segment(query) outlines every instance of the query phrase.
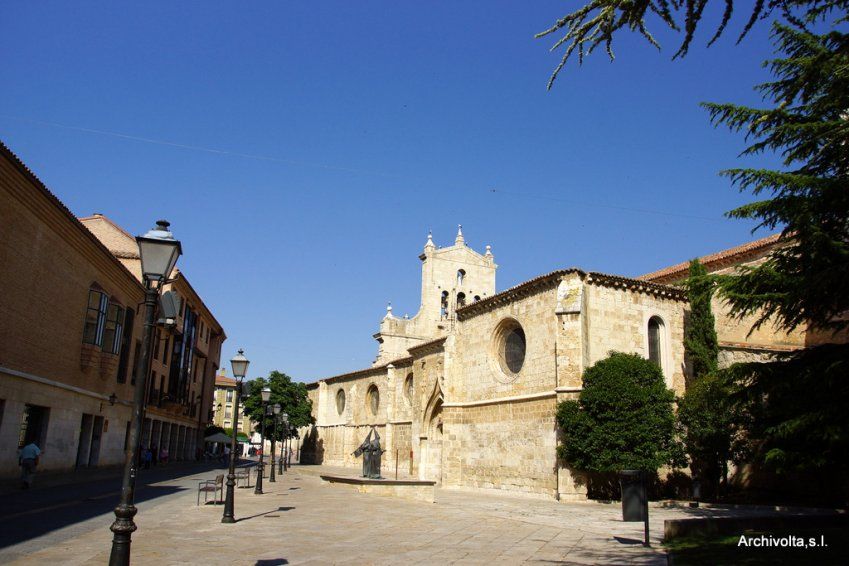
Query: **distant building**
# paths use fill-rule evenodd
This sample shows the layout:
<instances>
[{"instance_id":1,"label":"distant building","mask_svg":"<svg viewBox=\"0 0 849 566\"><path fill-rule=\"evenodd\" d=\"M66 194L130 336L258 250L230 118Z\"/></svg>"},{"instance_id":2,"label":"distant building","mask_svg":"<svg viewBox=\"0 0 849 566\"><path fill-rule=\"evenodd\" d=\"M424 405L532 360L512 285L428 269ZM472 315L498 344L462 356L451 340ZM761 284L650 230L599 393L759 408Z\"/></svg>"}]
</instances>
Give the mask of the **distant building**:
<instances>
[{"instance_id":1,"label":"distant building","mask_svg":"<svg viewBox=\"0 0 849 566\"><path fill-rule=\"evenodd\" d=\"M422 254L421 308L413 318L398 318L389 306L376 335L378 355L373 367L318 380L308 386L316 424L301 432L303 461L356 467L360 463L352 454L374 426L380 435L387 469L411 470L418 477L454 487L507 490L568 500L585 499L587 489L584 477L565 466L557 457L558 432L555 418L557 403L580 395L583 371L614 351L639 354L657 363L669 388L683 395L689 374L684 354L683 337L689 305L686 293L675 285L688 276L685 263L636 279L569 268L548 273L501 292L495 292L495 263L489 245L483 255L467 246L461 229L453 245L438 249L429 235ZM723 365L742 360L767 359L776 352L797 349L811 343L813 336L805 331L786 333L767 325L748 335L751 320L734 320L718 299L714 304ZM734 271L738 266L762 261L778 245L776 237L771 237L703 258L709 271Z\"/></svg>"},{"instance_id":2,"label":"distant building","mask_svg":"<svg viewBox=\"0 0 849 566\"><path fill-rule=\"evenodd\" d=\"M39 470L49 471L122 464L132 413L136 367L143 321L137 310L145 294L138 280L5 145L0 144L0 331L0 477L19 475L17 448L33 440L43 449Z\"/></svg>"},{"instance_id":3,"label":"distant building","mask_svg":"<svg viewBox=\"0 0 849 566\"><path fill-rule=\"evenodd\" d=\"M226 337L222 327L179 268L175 268L170 282L163 287L163 292L174 292L178 302L177 317L171 324L158 326L155 332L152 353L151 372L148 377L146 415L142 432L142 447L168 448L171 460L192 457L202 448L205 429L212 420L215 377L220 364L221 346ZM79 219L114 255L141 282L141 265L135 238L102 213Z\"/></svg>"},{"instance_id":4,"label":"distant building","mask_svg":"<svg viewBox=\"0 0 849 566\"><path fill-rule=\"evenodd\" d=\"M234 428L234 422L238 426L239 442L248 442L253 429L251 421L244 413L242 403L239 404L238 414L234 413L235 405L235 398L238 393L237 388L238 384L237 380L226 376L226 371L223 367L216 376L215 383L215 391L213 403L213 424L225 429Z\"/></svg>"}]
</instances>

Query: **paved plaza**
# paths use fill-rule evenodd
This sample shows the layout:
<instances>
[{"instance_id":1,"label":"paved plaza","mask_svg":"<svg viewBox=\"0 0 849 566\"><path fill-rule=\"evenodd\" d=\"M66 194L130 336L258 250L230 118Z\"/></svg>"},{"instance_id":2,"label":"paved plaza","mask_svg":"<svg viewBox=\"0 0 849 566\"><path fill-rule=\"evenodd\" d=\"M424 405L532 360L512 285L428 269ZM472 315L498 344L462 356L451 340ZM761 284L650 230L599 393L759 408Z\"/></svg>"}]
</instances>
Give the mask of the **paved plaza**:
<instances>
[{"instance_id":1,"label":"paved plaza","mask_svg":"<svg viewBox=\"0 0 849 566\"><path fill-rule=\"evenodd\" d=\"M264 482L265 494L255 496L253 489L239 488L236 493L236 525L221 525L222 505L195 505L197 481L212 478L223 469L186 469L186 473L144 485L137 518L139 529L132 538L133 564L228 564L261 565L294 564L517 564L522 562L584 564L666 564L666 555L660 546L664 519L746 513L740 510L651 508L652 549L641 546L643 523L622 523L619 504L566 503L501 494L438 489L436 504L362 494L349 487L324 485L318 473L340 473L340 468L296 466L275 483ZM99 512L0 549L0 564L106 564L110 550L112 513L107 508L117 501L116 492L93 497L103 504ZM2 518L2 528L8 533L37 511L23 509Z\"/></svg>"}]
</instances>

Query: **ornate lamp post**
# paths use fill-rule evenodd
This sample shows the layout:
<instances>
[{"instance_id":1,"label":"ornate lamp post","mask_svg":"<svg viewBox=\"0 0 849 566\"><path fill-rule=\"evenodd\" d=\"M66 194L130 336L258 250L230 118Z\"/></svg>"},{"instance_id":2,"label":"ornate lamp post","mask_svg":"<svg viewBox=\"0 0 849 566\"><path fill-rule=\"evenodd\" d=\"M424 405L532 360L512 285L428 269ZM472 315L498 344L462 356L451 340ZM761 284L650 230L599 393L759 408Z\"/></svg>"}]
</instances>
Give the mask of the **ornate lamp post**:
<instances>
[{"instance_id":1,"label":"ornate lamp post","mask_svg":"<svg viewBox=\"0 0 849 566\"><path fill-rule=\"evenodd\" d=\"M286 465L288 453L286 448L288 441L289 431L288 414L284 412L281 415L281 420L283 424L282 432L283 431L284 438L281 442L281 457L279 463L279 473L281 474L288 469Z\"/></svg>"},{"instance_id":2,"label":"ornate lamp post","mask_svg":"<svg viewBox=\"0 0 849 566\"><path fill-rule=\"evenodd\" d=\"M265 416L268 409L267 404L270 399L271 389L266 386L261 390L262 408L261 439L261 445L260 458L258 464L258 469L257 480L254 493L257 494L263 494L262 483L264 467L265 437Z\"/></svg>"},{"instance_id":3,"label":"ornate lamp post","mask_svg":"<svg viewBox=\"0 0 849 566\"><path fill-rule=\"evenodd\" d=\"M114 534L109 562L110 566L124 566L130 563L131 534L137 529L133 519L137 512L134 502L134 492L143 417L147 378L150 372L150 354L158 297L162 289L182 252L180 242L174 239L166 220L158 220L157 226L144 235L136 238L139 247L142 275L145 292L145 316L140 360L135 377L134 406L126 452L120 502L114 511L116 518L110 528Z\"/></svg>"},{"instance_id":4,"label":"ornate lamp post","mask_svg":"<svg viewBox=\"0 0 849 566\"><path fill-rule=\"evenodd\" d=\"M284 448L285 452L283 462L283 470L288 472L289 466L289 460L288 462L289 455L290 429L289 427L288 414L283 412L282 416L282 420L284 424L286 443Z\"/></svg>"},{"instance_id":5,"label":"ornate lamp post","mask_svg":"<svg viewBox=\"0 0 849 566\"><path fill-rule=\"evenodd\" d=\"M279 430L278 423L278 418L281 408L280 403L275 403L272 408L273 416L273 433L271 439L271 456L270 465L271 463L269 478L269 482L276 482L275 471L275 450L276 438ZM282 454L282 441L281 443L281 456Z\"/></svg>"},{"instance_id":6,"label":"ornate lamp post","mask_svg":"<svg viewBox=\"0 0 849 566\"><path fill-rule=\"evenodd\" d=\"M240 419L239 418L239 403L242 392L242 386L250 361L244 356L244 352L241 348L235 357L231 359L231 366L234 377L237 379L237 387L234 404L235 424L233 428L233 437L231 440L231 447L230 458L224 509L222 519L222 523L235 523L234 510L235 474L235 469L238 431Z\"/></svg>"}]
</instances>

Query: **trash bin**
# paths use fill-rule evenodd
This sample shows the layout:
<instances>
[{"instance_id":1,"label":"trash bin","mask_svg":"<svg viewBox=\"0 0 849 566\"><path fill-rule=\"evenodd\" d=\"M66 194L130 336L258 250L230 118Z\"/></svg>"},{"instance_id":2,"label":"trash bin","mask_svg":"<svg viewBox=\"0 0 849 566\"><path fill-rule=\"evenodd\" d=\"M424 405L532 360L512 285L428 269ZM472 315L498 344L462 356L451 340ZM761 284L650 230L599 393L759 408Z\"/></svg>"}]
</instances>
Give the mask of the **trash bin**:
<instances>
[{"instance_id":1,"label":"trash bin","mask_svg":"<svg viewBox=\"0 0 849 566\"><path fill-rule=\"evenodd\" d=\"M640 470L624 470L619 472L619 477L621 489L621 493L623 521L628 522L640 522L645 520L647 496L645 482L643 481L644 475Z\"/></svg>"}]
</instances>

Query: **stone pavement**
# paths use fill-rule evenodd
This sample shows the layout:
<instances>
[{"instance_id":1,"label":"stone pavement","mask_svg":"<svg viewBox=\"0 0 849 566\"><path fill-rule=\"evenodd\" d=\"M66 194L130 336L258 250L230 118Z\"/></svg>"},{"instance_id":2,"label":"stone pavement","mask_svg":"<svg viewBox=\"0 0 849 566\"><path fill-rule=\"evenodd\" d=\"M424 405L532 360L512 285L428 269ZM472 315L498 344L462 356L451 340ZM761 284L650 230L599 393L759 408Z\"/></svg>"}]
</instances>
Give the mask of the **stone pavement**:
<instances>
[{"instance_id":1,"label":"stone pavement","mask_svg":"<svg viewBox=\"0 0 849 566\"><path fill-rule=\"evenodd\" d=\"M255 496L252 489L236 489L236 525L221 524L222 505L195 505L197 480L213 478L217 470L163 481L160 485L178 490L167 497L141 502L137 519L139 530L133 535L132 556L134 564L238 564L266 566L281 564L394 564L401 563L514 564L526 562L581 564L666 564L666 555L660 547L663 519L693 516L722 516L746 514L742 510L651 508L652 549L641 547L642 523L622 523L619 504L566 503L494 493L439 489L435 504L360 494L352 488L324 485L317 473L339 473L338 467L296 466L273 483L264 480L265 494ZM85 531L44 549L38 538L0 550L0 562L15 564L106 564L109 558L111 513L86 520ZM356 470L344 469L350 475Z\"/></svg>"}]
</instances>

